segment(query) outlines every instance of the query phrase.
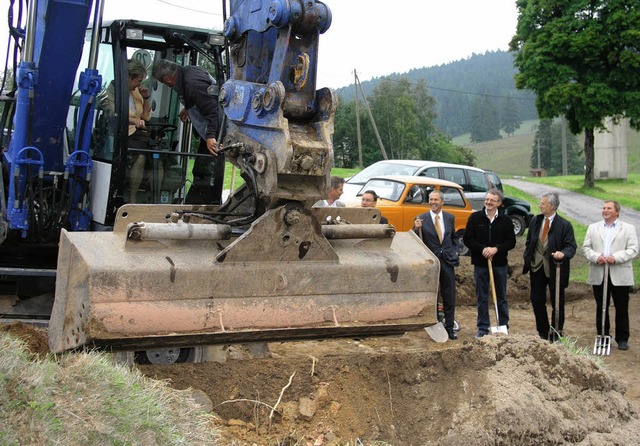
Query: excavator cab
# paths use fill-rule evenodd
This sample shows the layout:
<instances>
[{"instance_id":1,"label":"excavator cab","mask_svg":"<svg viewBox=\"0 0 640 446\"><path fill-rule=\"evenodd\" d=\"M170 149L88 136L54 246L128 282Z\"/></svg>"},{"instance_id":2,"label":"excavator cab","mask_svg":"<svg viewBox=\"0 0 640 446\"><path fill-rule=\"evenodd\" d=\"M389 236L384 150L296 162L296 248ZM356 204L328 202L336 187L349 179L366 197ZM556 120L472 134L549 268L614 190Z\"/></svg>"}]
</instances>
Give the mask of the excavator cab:
<instances>
[{"instance_id":1,"label":"excavator cab","mask_svg":"<svg viewBox=\"0 0 640 446\"><path fill-rule=\"evenodd\" d=\"M96 116L91 143L91 153L94 169L91 208L96 226L111 228L118 208L126 204L198 204L219 205L222 200L224 169L224 159L217 159L208 154L197 153L200 139L189 123L184 123L178 118L182 105L177 93L152 77L153 64L159 59L168 59L181 65L203 65L220 86L225 80L222 58L224 39L220 32L130 20L120 20L103 25L98 52L98 64L104 82L96 101ZM128 65L133 59L146 68L146 76L141 84L150 92L151 112L139 139L129 136L129 112L130 102ZM206 201L200 200L196 203L191 199L190 188L202 188L204 184ZM70 134L75 134L74 123L78 123L78 119L70 119ZM88 57L90 45L86 44L83 58ZM72 107L69 116L78 112ZM90 29L87 33L87 43L91 37Z\"/></svg>"},{"instance_id":2,"label":"excavator cab","mask_svg":"<svg viewBox=\"0 0 640 446\"><path fill-rule=\"evenodd\" d=\"M225 40L220 31L208 30L132 20L117 20L107 23L98 22L88 28L86 21L92 2L88 0L83 3L37 1L43 24L36 21L33 41L40 45L34 51L34 85L4 96L2 156L0 215L0 318L28 320L49 318L53 304L60 231L112 231L118 208L128 204L189 204L212 207L221 204L224 174L224 159L198 153L199 140L190 123L182 123L178 116L182 106L176 92L152 78L152 64L159 59L167 59L182 65L203 65L220 86L225 80L225 69L222 58ZM129 83L128 65L131 60L139 61L148 71L143 83L150 93L151 117L146 123L146 141L133 147L128 137ZM89 101L94 108L86 107L86 69L92 62L95 67L93 81L97 89ZM21 120L16 108L22 102L28 110ZM198 200L191 200L195 183L201 192ZM60 40L62 31L70 33L72 28L75 35ZM33 146L23 150L18 145ZM24 47L24 41L15 43Z\"/></svg>"}]
</instances>

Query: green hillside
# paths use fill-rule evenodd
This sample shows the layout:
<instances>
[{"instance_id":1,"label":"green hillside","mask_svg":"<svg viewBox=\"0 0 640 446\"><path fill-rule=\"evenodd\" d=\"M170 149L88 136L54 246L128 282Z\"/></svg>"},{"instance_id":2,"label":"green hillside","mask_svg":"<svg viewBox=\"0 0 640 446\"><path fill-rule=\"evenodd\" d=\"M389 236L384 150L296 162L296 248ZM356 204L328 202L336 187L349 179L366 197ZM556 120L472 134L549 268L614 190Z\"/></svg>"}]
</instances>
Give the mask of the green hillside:
<instances>
[{"instance_id":1,"label":"green hillside","mask_svg":"<svg viewBox=\"0 0 640 446\"><path fill-rule=\"evenodd\" d=\"M536 120L523 122L515 136L509 138L503 137L503 139L473 144L469 144L469 134L459 136L453 139L454 144L467 146L473 149L477 158L477 166L481 168L495 171L501 176L507 178L513 176L529 176L531 152L534 142ZM640 173L640 133L632 130L628 136L628 173Z\"/></svg>"}]
</instances>

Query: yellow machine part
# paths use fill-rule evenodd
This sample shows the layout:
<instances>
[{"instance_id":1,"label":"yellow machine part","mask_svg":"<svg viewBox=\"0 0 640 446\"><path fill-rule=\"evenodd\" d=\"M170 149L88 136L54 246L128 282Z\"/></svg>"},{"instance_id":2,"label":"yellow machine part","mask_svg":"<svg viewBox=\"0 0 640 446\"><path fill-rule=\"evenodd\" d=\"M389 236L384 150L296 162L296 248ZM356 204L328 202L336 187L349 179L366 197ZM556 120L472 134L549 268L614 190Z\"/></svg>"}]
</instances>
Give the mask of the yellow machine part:
<instances>
[{"instance_id":1,"label":"yellow machine part","mask_svg":"<svg viewBox=\"0 0 640 446\"><path fill-rule=\"evenodd\" d=\"M88 345L124 350L290 339L361 335L403 331L427 326L436 322L436 300L439 269L438 261L413 232L395 233L394 226L368 223L380 216L377 210L282 207L267 211L245 232L236 237L227 225L175 222L165 219L174 208L136 206L121 214L114 232L63 232L60 241L55 302L49 326L50 349L55 353ZM128 224L122 222L122 215L158 215L160 221Z\"/></svg>"}]
</instances>

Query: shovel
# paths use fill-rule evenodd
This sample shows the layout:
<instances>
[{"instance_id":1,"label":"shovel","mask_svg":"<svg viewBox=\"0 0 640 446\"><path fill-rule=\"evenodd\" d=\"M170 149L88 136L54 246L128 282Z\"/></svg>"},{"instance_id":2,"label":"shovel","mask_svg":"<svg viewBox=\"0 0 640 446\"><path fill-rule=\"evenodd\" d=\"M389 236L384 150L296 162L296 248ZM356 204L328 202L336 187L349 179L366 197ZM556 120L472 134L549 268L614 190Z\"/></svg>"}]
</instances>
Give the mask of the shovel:
<instances>
[{"instance_id":1,"label":"shovel","mask_svg":"<svg viewBox=\"0 0 640 446\"><path fill-rule=\"evenodd\" d=\"M447 342L448 338L448 333L442 322L438 321L438 322L430 326L424 328L427 333L431 338L434 342L442 343ZM422 230L420 229L416 232L422 242L424 242L422 235ZM437 319L437 301L436 303L436 321Z\"/></svg>"},{"instance_id":2,"label":"shovel","mask_svg":"<svg viewBox=\"0 0 640 446\"><path fill-rule=\"evenodd\" d=\"M503 333L508 335L508 329L506 325L500 325L499 316L498 306L497 301L494 278L492 264L492 260L488 257L488 265L490 280L490 284L492 296L495 308L497 326L491 326L490 329L492 334Z\"/></svg>"},{"instance_id":3,"label":"shovel","mask_svg":"<svg viewBox=\"0 0 640 446\"><path fill-rule=\"evenodd\" d=\"M609 265L605 262L604 269L603 291L602 302L602 312L601 335L597 335L595 340L593 354L596 355L610 355L611 345L611 336L607 335L604 335L605 331L605 326L607 307L608 284L609 274Z\"/></svg>"},{"instance_id":4,"label":"shovel","mask_svg":"<svg viewBox=\"0 0 640 446\"><path fill-rule=\"evenodd\" d=\"M556 270L555 293L555 303L553 311L553 324L550 331L549 329L548 340L551 342L557 341L560 335L560 331L558 329L559 318L560 292L560 276L561 262L556 262Z\"/></svg>"},{"instance_id":5,"label":"shovel","mask_svg":"<svg viewBox=\"0 0 640 446\"><path fill-rule=\"evenodd\" d=\"M424 328L425 330L432 340L436 342L441 343L447 342L449 336L447 331L442 322L438 321L438 322L432 325ZM437 306L438 308L438 302L436 302L436 316L438 320L438 313ZM438 298L440 293L438 291Z\"/></svg>"}]
</instances>

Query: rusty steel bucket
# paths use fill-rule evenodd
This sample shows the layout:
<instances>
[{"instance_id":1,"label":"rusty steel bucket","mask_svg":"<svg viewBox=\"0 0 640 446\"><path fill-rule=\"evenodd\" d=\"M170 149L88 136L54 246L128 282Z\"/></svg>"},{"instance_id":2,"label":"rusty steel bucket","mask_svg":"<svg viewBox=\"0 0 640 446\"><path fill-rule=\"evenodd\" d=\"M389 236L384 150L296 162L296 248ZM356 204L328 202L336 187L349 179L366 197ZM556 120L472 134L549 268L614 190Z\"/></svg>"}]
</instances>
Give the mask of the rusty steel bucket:
<instances>
[{"instance_id":1,"label":"rusty steel bucket","mask_svg":"<svg viewBox=\"0 0 640 446\"><path fill-rule=\"evenodd\" d=\"M60 241L55 301L49 327L50 348L55 353L87 345L124 350L220 344L225 343L375 334L421 329L436 322L436 297L439 265L436 258L413 232L396 233L392 225L362 224L351 214L362 209L339 210L354 224L324 225L326 211L281 207L266 212L243 234L236 236L227 225L165 221L168 210L155 206L150 212L137 210L139 215L158 215L158 221L115 224L114 232L63 232ZM131 207L126 215L135 215Z\"/></svg>"}]
</instances>

